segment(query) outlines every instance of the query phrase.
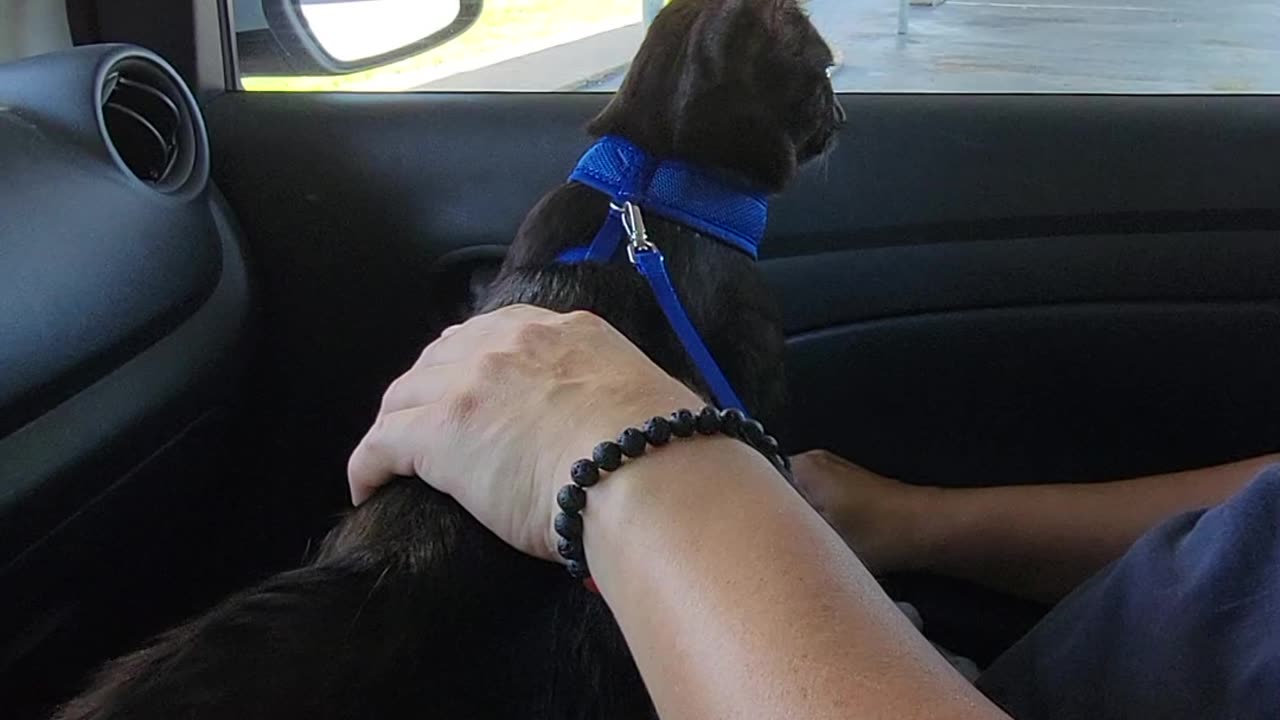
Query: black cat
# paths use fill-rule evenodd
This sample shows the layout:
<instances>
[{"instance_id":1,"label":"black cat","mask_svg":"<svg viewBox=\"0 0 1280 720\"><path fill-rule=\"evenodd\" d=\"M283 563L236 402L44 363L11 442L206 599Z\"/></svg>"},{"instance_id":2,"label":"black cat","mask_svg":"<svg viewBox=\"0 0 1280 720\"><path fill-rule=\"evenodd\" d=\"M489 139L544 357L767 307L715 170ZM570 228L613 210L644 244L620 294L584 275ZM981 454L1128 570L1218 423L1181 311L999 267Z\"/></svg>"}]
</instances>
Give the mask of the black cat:
<instances>
[{"instance_id":1,"label":"black cat","mask_svg":"<svg viewBox=\"0 0 1280 720\"><path fill-rule=\"evenodd\" d=\"M523 556L498 540L449 499L418 480L401 479L382 489L332 531L312 562L226 600L203 616L158 638L146 648L108 664L85 694L62 707L58 718L270 718L274 720L372 717L441 718L652 718L653 706L606 604L557 566ZM833 56L794 0L675 0L658 16L615 99L589 127L591 134L622 136L659 158L678 159L769 192L781 190L802 163L824 152L844 119L827 76ZM564 249L587 245L606 219L610 198L578 183L567 183L546 195L524 221L485 307L527 302L556 310L587 309L607 319L670 373L704 394L708 394L642 278L627 264L560 264L554 260ZM782 339L775 305L748 256L687 228L650 215L647 224L691 319L752 415L768 418L783 400Z\"/></svg>"}]
</instances>

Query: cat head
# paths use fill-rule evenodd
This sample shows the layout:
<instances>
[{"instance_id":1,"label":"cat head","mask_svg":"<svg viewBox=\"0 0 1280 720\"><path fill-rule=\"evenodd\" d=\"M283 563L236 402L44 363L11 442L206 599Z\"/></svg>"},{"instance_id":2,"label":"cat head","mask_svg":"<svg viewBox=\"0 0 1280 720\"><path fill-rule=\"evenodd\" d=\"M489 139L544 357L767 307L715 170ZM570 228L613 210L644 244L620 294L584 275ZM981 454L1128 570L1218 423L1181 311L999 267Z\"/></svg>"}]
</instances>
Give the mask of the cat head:
<instances>
[{"instance_id":1,"label":"cat head","mask_svg":"<svg viewBox=\"0 0 1280 720\"><path fill-rule=\"evenodd\" d=\"M827 151L845 118L828 77L834 60L830 49L795 0L673 0L655 20L612 102L588 127L595 135L614 134L624 136L659 157L679 159L730 173L772 193L782 189L803 163Z\"/></svg>"}]
</instances>

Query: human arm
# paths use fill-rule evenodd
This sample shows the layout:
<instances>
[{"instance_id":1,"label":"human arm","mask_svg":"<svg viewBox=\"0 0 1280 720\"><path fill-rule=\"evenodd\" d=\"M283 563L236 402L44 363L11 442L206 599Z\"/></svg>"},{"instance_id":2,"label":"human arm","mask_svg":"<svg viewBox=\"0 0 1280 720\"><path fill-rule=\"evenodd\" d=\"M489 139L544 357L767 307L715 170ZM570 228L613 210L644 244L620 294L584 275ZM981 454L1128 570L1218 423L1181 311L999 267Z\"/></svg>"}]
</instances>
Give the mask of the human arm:
<instances>
[{"instance_id":1,"label":"human arm","mask_svg":"<svg viewBox=\"0 0 1280 720\"><path fill-rule=\"evenodd\" d=\"M1280 461L1278 454L1218 466L1111 482L964 488L917 487L884 478L826 452L817 452L795 458L796 481L811 501L876 572L923 571L968 580L1020 596L1052 602L1059 599L1110 562L1122 555L1139 536L1169 517L1188 510L1219 504L1246 485L1266 465Z\"/></svg>"},{"instance_id":2,"label":"human arm","mask_svg":"<svg viewBox=\"0 0 1280 720\"><path fill-rule=\"evenodd\" d=\"M662 718L989 718L1004 717L945 663L910 626L848 549L754 451L735 441L700 437L659 448L611 474L590 490L583 538L594 577L622 629ZM353 455L349 471L357 502L392 474L417 474L453 496L503 539L538 558L554 559L554 497L573 460L588 453L595 443L651 416L699 404L698 398L659 370L601 320L580 314L564 316L530 308L510 308L469 322L432 346L387 395L378 421Z\"/></svg>"},{"instance_id":3,"label":"human arm","mask_svg":"<svg viewBox=\"0 0 1280 720\"><path fill-rule=\"evenodd\" d=\"M914 630L853 555L762 458L735 440L703 440L675 444L626 468L592 490L585 534L589 561L664 718L862 718L994 717L999 716Z\"/></svg>"}]
</instances>

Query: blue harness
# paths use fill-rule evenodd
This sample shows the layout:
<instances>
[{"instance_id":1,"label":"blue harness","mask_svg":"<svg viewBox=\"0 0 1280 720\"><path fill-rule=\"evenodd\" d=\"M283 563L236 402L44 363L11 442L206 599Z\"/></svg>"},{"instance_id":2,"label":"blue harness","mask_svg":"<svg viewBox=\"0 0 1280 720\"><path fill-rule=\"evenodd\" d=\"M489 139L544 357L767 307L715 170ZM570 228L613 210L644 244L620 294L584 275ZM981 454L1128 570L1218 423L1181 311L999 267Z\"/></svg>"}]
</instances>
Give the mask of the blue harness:
<instances>
[{"instance_id":1,"label":"blue harness","mask_svg":"<svg viewBox=\"0 0 1280 720\"><path fill-rule=\"evenodd\" d=\"M609 217L588 247L569 248L557 258L562 263L594 262L609 263L619 256L625 238L626 256L650 286L661 309L720 408L746 409L706 346L681 303L665 267L664 257L658 247L649 242L641 209L680 224L726 244L756 259L767 221L768 201L765 195L753 193L678 161L659 161L634 144L618 136L604 136L586 152L569 178L611 197Z\"/></svg>"}]
</instances>

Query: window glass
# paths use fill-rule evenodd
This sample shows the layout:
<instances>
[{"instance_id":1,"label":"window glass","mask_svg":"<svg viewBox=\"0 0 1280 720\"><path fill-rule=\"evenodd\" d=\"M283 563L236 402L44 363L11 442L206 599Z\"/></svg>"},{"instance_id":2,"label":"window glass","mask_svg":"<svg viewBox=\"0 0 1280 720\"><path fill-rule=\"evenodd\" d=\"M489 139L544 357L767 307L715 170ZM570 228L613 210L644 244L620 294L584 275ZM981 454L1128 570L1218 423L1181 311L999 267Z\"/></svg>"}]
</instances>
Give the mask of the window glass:
<instances>
[{"instance_id":1,"label":"window glass","mask_svg":"<svg viewBox=\"0 0 1280 720\"><path fill-rule=\"evenodd\" d=\"M1280 91L1280 2L1253 0L801 0L839 59L832 81L841 92L1270 93ZM643 35L647 20L662 7L664 0L233 0L242 86L247 90L304 91L422 91L445 90L545 91L608 91L616 88Z\"/></svg>"}]
</instances>

